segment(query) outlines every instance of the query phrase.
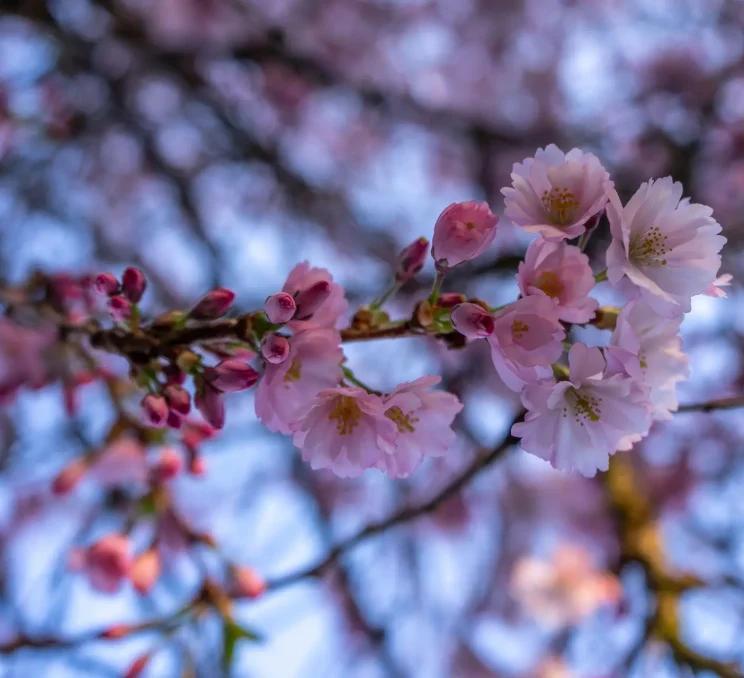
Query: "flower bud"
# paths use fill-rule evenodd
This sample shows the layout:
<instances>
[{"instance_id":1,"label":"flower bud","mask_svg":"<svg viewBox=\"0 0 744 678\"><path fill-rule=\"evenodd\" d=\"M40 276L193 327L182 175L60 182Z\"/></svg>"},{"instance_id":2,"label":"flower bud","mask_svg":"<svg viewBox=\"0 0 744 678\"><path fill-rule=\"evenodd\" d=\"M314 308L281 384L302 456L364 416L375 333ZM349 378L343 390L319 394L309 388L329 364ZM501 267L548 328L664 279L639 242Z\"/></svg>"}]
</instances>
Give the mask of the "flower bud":
<instances>
[{"instance_id":1,"label":"flower bud","mask_svg":"<svg viewBox=\"0 0 744 678\"><path fill-rule=\"evenodd\" d=\"M130 578L134 587L140 594L144 594L148 593L160 575L160 568L161 566L159 553L155 548L151 548L135 557L130 570Z\"/></svg>"},{"instance_id":2,"label":"flower bud","mask_svg":"<svg viewBox=\"0 0 744 678\"><path fill-rule=\"evenodd\" d=\"M200 300L189 313L190 317L197 320L208 320L220 318L229 310L233 303L235 298L235 293L227 288L220 287L211 291Z\"/></svg>"},{"instance_id":3,"label":"flower bud","mask_svg":"<svg viewBox=\"0 0 744 678\"><path fill-rule=\"evenodd\" d=\"M133 267L128 267L124 272L122 278L122 290L124 295L133 303L138 303L141 299L144 293L147 283L144 273L140 269Z\"/></svg>"},{"instance_id":4,"label":"flower bud","mask_svg":"<svg viewBox=\"0 0 744 678\"><path fill-rule=\"evenodd\" d=\"M265 311L270 321L276 324L282 324L287 322L292 319L297 308L295 300L293 296L286 292L280 292L267 297L264 307Z\"/></svg>"},{"instance_id":5,"label":"flower bud","mask_svg":"<svg viewBox=\"0 0 744 678\"><path fill-rule=\"evenodd\" d=\"M225 409L223 395L221 391L216 389L206 381L202 381L197 391L195 398L195 405L204 418L206 422L216 429L223 428L225 420Z\"/></svg>"},{"instance_id":6,"label":"flower bud","mask_svg":"<svg viewBox=\"0 0 744 678\"><path fill-rule=\"evenodd\" d=\"M454 325L458 332L471 339L478 338L483 338L492 334L494 330L494 320L492 315L479 305L472 303L463 303L456 306L453 310L451 316Z\"/></svg>"},{"instance_id":7,"label":"flower bud","mask_svg":"<svg viewBox=\"0 0 744 678\"><path fill-rule=\"evenodd\" d=\"M148 394L142 399L141 404L148 424L155 427L164 427L168 418L169 410L166 400L161 396L152 394Z\"/></svg>"},{"instance_id":8,"label":"flower bud","mask_svg":"<svg viewBox=\"0 0 744 678\"><path fill-rule=\"evenodd\" d=\"M119 289L119 283L115 276L111 273L105 272L96 276L95 281L95 288L98 293L111 296L117 293Z\"/></svg>"},{"instance_id":9,"label":"flower bud","mask_svg":"<svg viewBox=\"0 0 744 678\"><path fill-rule=\"evenodd\" d=\"M124 674L124 678L138 678L140 676L147 666L152 655L148 652L137 657L129 666Z\"/></svg>"},{"instance_id":10,"label":"flower bud","mask_svg":"<svg viewBox=\"0 0 744 678\"><path fill-rule=\"evenodd\" d=\"M395 276L397 282L402 283L406 282L415 276L422 268L427 254L429 242L427 238L421 237L413 242L401 251L398 258Z\"/></svg>"},{"instance_id":11,"label":"flower bud","mask_svg":"<svg viewBox=\"0 0 744 678\"><path fill-rule=\"evenodd\" d=\"M180 429L182 424L182 419L181 415L177 412L173 410L169 410L166 422L166 426L170 428L176 429Z\"/></svg>"},{"instance_id":12,"label":"flower bud","mask_svg":"<svg viewBox=\"0 0 744 678\"><path fill-rule=\"evenodd\" d=\"M55 478L52 484L52 489L55 495L63 495L72 491L86 473L88 468L87 462L83 459L76 459L63 469Z\"/></svg>"},{"instance_id":13,"label":"flower bud","mask_svg":"<svg viewBox=\"0 0 744 678\"><path fill-rule=\"evenodd\" d=\"M110 312L114 320L120 321L129 318L131 314L131 302L125 297L120 295L111 296L110 298L108 306Z\"/></svg>"},{"instance_id":14,"label":"flower bud","mask_svg":"<svg viewBox=\"0 0 744 678\"><path fill-rule=\"evenodd\" d=\"M81 559L81 564L92 586L97 590L112 593L118 590L122 582L129 574L131 563L129 552L129 540L125 535L114 533L104 537L82 552Z\"/></svg>"},{"instance_id":15,"label":"flower bud","mask_svg":"<svg viewBox=\"0 0 744 678\"><path fill-rule=\"evenodd\" d=\"M240 358L227 358L219 363L216 367L209 367L204 370L204 375L205 379L211 387L223 392L233 392L243 390L249 388L255 384L260 376L258 372L254 369L244 360Z\"/></svg>"},{"instance_id":16,"label":"flower bud","mask_svg":"<svg viewBox=\"0 0 744 678\"><path fill-rule=\"evenodd\" d=\"M181 469L182 463L180 455L172 448L169 447L162 450L160 457L153 467L151 472L153 479L159 482L164 482L172 479L177 476Z\"/></svg>"},{"instance_id":17,"label":"flower bud","mask_svg":"<svg viewBox=\"0 0 744 678\"><path fill-rule=\"evenodd\" d=\"M325 280L321 280L298 292L295 297L295 301L297 309L294 318L298 320L306 320L310 318L330 296L331 292L331 285L329 281Z\"/></svg>"},{"instance_id":18,"label":"flower bud","mask_svg":"<svg viewBox=\"0 0 744 678\"><path fill-rule=\"evenodd\" d=\"M266 361L273 364L280 364L286 360L290 351L290 344L286 337L275 334L270 334L263 341L261 347L261 353Z\"/></svg>"},{"instance_id":19,"label":"flower bud","mask_svg":"<svg viewBox=\"0 0 744 678\"><path fill-rule=\"evenodd\" d=\"M113 640L123 638L133 631L133 627L128 624L115 624L103 630L100 634L101 638Z\"/></svg>"},{"instance_id":20,"label":"flower bud","mask_svg":"<svg viewBox=\"0 0 744 678\"><path fill-rule=\"evenodd\" d=\"M452 308L466 301L465 295L457 292L445 292L440 294L437 300L437 306L445 308Z\"/></svg>"},{"instance_id":21,"label":"flower bud","mask_svg":"<svg viewBox=\"0 0 744 678\"><path fill-rule=\"evenodd\" d=\"M441 213L435 225L432 247L432 255L439 269L446 270L480 255L490 244L495 236L498 217L492 213L487 203L471 201L451 204Z\"/></svg>"},{"instance_id":22,"label":"flower bud","mask_svg":"<svg viewBox=\"0 0 744 678\"><path fill-rule=\"evenodd\" d=\"M163 393L169 408L182 415L188 414L190 410L190 395L188 391L181 386L176 384L171 384L166 386Z\"/></svg>"},{"instance_id":23,"label":"flower bud","mask_svg":"<svg viewBox=\"0 0 744 678\"><path fill-rule=\"evenodd\" d=\"M232 568L232 589L231 593L238 598L244 597L251 598L257 598L265 592L266 588L266 584L264 580L253 568L245 566L236 566Z\"/></svg>"}]
</instances>

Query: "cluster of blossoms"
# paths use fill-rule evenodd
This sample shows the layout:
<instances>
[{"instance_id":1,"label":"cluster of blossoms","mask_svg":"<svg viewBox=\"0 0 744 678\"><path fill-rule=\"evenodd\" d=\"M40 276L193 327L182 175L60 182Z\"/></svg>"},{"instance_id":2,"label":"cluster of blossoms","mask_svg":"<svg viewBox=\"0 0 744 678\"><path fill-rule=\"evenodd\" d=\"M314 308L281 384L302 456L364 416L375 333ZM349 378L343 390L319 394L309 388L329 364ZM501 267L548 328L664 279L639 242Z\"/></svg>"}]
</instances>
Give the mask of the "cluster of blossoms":
<instances>
[{"instance_id":1,"label":"cluster of blossoms","mask_svg":"<svg viewBox=\"0 0 744 678\"><path fill-rule=\"evenodd\" d=\"M171 311L143 325L139 304L147 287L145 277L137 268L126 268L120 280L107 272L86 280L54 279L46 297L64 311L65 333L86 327L93 346L126 355L135 382L148 392L140 401L148 426L181 429L192 472L199 472L197 444L225 424L224 394L256 387L255 413L269 430L290 436L310 466L348 477L376 467L393 477L407 477L425 457L444 455L454 436L451 426L462 405L455 395L435 389L440 377L427 375L382 394L365 386L344 361L342 340L411 334L437 336L455 348L468 341L488 341L494 368L506 386L520 395L527 415L511 429L525 450L564 470L575 470L589 476L608 467L609 455L629 448L647 434L653 420L668 418L677 407L676 384L687 376L688 367L678 334L694 294L722 295L731 278L717 277L724 240L709 208L682 198L682 186L668 178L648 181L623 205L606 170L594 155L575 149L565 154L553 144L513 167L511 186L503 189L506 218L535 236L515 274L520 296L512 303L495 309L484 301L441 289L450 270L482 254L493 241L500 220L484 202L450 204L436 220L431 247L437 275L431 292L406 320L392 322L381 306L423 268L430 247L427 238L418 238L400 253L391 287L379 299L357 311L347 328L345 292L327 270L302 262L291 271L282 289L268 298L262 310L226 319L234 301L233 291L215 288L188 311ZM0 398L11 396L21 385L40 386L51 378L37 368L55 336L31 332L8 318L0 323ZM606 216L611 236L605 259L594 273L584 249ZM573 340L572 326L589 324L611 331L605 346L595 347ZM625 299L623 307L599 307L591 293L603 281ZM89 322L95 307L95 290L117 325L108 332ZM209 426L190 419L192 402Z\"/></svg>"}]
</instances>

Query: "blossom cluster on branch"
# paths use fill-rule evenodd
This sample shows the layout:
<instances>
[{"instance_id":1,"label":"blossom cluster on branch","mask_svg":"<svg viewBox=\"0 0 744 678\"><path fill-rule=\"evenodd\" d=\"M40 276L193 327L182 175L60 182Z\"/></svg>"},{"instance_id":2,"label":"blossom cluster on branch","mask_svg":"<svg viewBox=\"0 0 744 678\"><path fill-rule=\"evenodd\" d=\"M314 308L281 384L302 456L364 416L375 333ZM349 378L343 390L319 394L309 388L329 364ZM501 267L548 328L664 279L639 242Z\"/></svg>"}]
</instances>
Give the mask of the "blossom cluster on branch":
<instances>
[{"instance_id":1,"label":"blossom cluster on branch","mask_svg":"<svg viewBox=\"0 0 744 678\"><path fill-rule=\"evenodd\" d=\"M96 379L106 383L119 417L107 443L147 487L140 508L161 517L155 535L138 555L132 557L127 537L113 533L74 555L73 562L100 591L115 591L127 577L138 591L147 593L160 574L159 548L175 531L188 541L211 545L211 537L196 533L183 523L170 503L168 481L183 471L203 473L200 445L225 425L225 394L255 388L255 415L269 430L289 436L312 469L328 469L342 477L354 477L373 467L397 478L411 475L425 458L445 455L455 436L452 425L463 405L455 395L436 388L441 378L428 374L383 393L366 386L347 363L342 347L344 341L431 335L456 350L469 341L487 341L496 374L522 399L526 416L511 429L523 449L561 468L590 476L606 468L615 450L627 450L648 434L652 421L667 418L677 409L676 384L687 376L688 364L678 332L693 295L725 296L726 277L717 278L724 237L709 208L682 198L682 186L668 178L647 181L624 206L606 170L595 155L575 149L565 154L553 144L513 167L512 186L503 189L507 219L536 236L515 273L520 297L502 307L443 288L452 269L479 256L493 243L500 220L483 201L455 203L443 210L434 227L431 252L437 272L433 287L418 300L410 317L391 320L384 305L421 271L429 251L429 240L419 237L401 252L388 288L375 300L355 312L348 325L346 293L327 270L302 262L290 272L282 289L267 298L263 308L229 318L236 296L230 289L215 288L187 311L171 310L151 320L144 319L139 305L148 285L140 269L127 268L120 279L108 272L92 277L43 276L5 294L6 315L0 322L0 397L9 401L21 387L37 388L56 378L62 381L69 411L74 412L76 389ZM117 383L93 355L100 349L126 358L142 413L136 417L125 404L133 395L119 393ZM54 479L55 492L69 493L87 473L105 473L106 460L92 453L71 463ZM252 570L227 563L230 589L254 597L265 584ZM607 219L611 237L605 261L591 262L583 249ZM590 325L608 332L605 346L589 346L573 338L575 326ZM622 308L600 306L591 293L604 281L626 300ZM144 446L154 443L163 446L157 459L145 461ZM166 441L177 431L187 463ZM202 418L193 418L192 403Z\"/></svg>"}]
</instances>

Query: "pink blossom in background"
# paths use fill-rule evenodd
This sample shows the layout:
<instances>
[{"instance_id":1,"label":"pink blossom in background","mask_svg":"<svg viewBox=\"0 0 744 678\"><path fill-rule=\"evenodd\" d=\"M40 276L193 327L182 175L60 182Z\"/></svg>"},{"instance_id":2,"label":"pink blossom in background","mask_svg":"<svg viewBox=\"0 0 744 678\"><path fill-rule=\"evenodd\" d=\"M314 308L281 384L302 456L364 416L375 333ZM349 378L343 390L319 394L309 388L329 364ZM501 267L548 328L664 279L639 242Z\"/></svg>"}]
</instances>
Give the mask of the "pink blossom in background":
<instances>
[{"instance_id":1,"label":"pink blossom in background","mask_svg":"<svg viewBox=\"0 0 744 678\"><path fill-rule=\"evenodd\" d=\"M676 384L689 376L689 361L682 349L682 342L679 331L683 316L669 319L660 319L657 313L644 301L640 299L626 305L619 314L611 340L611 346L626 350L633 363L620 357L629 376L636 377L647 389L654 419L671 419L671 412L677 410L678 405L676 393Z\"/></svg>"},{"instance_id":2,"label":"pink blossom in background","mask_svg":"<svg viewBox=\"0 0 744 678\"><path fill-rule=\"evenodd\" d=\"M548 381L528 386L521 394L523 403L527 411L524 421L512 426L512 434L521 439L521 447L526 451L548 461L557 469L567 471L575 470L588 477L594 476L597 470L607 470L609 458L624 441L641 437L647 433L651 422L651 408L642 389L636 389L634 380L619 374L605 375L606 362L600 349L574 343L569 352L569 379L565 381Z\"/></svg>"},{"instance_id":3,"label":"pink blossom in background","mask_svg":"<svg viewBox=\"0 0 744 678\"><path fill-rule=\"evenodd\" d=\"M121 534L115 533L104 537L85 550L80 553L80 564L84 572L93 588L106 593L115 593L129 574L131 566L130 543L127 537Z\"/></svg>"},{"instance_id":4,"label":"pink blossom in background","mask_svg":"<svg viewBox=\"0 0 744 678\"><path fill-rule=\"evenodd\" d=\"M295 266L289 274L282 290L296 298L304 291L321 282L329 283L330 287L330 292L318 309L313 312L311 317L305 320L292 320L288 323L290 328L297 332L311 329L339 327L342 321L342 317L347 310L348 306L343 288L338 284L333 282L332 276L326 269L313 267L306 261Z\"/></svg>"},{"instance_id":5,"label":"pink blossom in background","mask_svg":"<svg viewBox=\"0 0 744 678\"><path fill-rule=\"evenodd\" d=\"M302 457L314 469L329 469L340 477L356 477L365 470L382 464L385 456L395 454L398 437L398 428L392 419L385 415L385 407L381 397L356 387L337 387L320 391L316 396L309 411L294 426L293 442L301 451Z\"/></svg>"},{"instance_id":6,"label":"pink blossom in background","mask_svg":"<svg viewBox=\"0 0 744 678\"><path fill-rule=\"evenodd\" d=\"M706 292L717 276L721 262L720 251L726 240L720 233L721 227L712 216L712 208L682 199L683 186L670 177L644 182L624 207L614 191L607 210L613 240L607 252L607 270L609 282L633 298L640 296L658 313L671 317L690 310L692 296Z\"/></svg>"},{"instance_id":7,"label":"pink blossom in background","mask_svg":"<svg viewBox=\"0 0 744 678\"><path fill-rule=\"evenodd\" d=\"M197 388L194 400L194 404L206 422L212 427L216 429L220 429L224 427L225 419L225 405L223 392L213 386L207 381L203 380Z\"/></svg>"},{"instance_id":8,"label":"pink blossom in background","mask_svg":"<svg viewBox=\"0 0 744 678\"><path fill-rule=\"evenodd\" d=\"M54 334L35 329L28 329L5 317L0 317L0 404L9 402L19 388L24 387L35 389L43 386L49 379L47 360L48 352L54 341Z\"/></svg>"},{"instance_id":9,"label":"pink blossom in background","mask_svg":"<svg viewBox=\"0 0 744 678\"><path fill-rule=\"evenodd\" d=\"M530 244L525 255L525 260L519 265L517 278L521 295L544 294L556 300L558 316L563 321L575 323L586 323L592 318L598 305L597 301L587 296L595 284L594 275L589 264L589 258L577 248L562 241L549 241L539 237Z\"/></svg>"},{"instance_id":10,"label":"pink blossom in background","mask_svg":"<svg viewBox=\"0 0 744 678\"><path fill-rule=\"evenodd\" d=\"M536 295L519 299L494 316L494 331L486 338L491 347L491 355L494 366L506 386L515 391L519 391L527 384L552 376L551 364L562 355L565 331L558 319L557 306L553 298L543 295Z\"/></svg>"},{"instance_id":11,"label":"pink blossom in background","mask_svg":"<svg viewBox=\"0 0 744 678\"><path fill-rule=\"evenodd\" d=\"M722 288L731 287L733 280L733 276L727 273L721 275L711 283L704 293L709 296L716 298L727 298L727 291Z\"/></svg>"},{"instance_id":12,"label":"pink blossom in background","mask_svg":"<svg viewBox=\"0 0 744 678\"><path fill-rule=\"evenodd\" d=\"M440 215L436 221L432 243L431 254L438 266L443 264L447 269L479 256L491 243L495 237L498 218L491 210L487 203L483 202L470 201L450 204Z\"/></svg>"},{"instance_id":13,"label":"pink blossom in background","mask_svg":"<svg viewBox=\"0 0 744 678\"><path fill-rule=\"evenodd\" d=\"M584 233L587 221L605 208L613 184L606 170L595 155L575 148L565 153L553 143L545 148L537 150L535 156L514 164L511 175L512 186L501 189L505 203L505 216L513 222L531 232L539 233L550 239L572 239Z\"/></svg>"},{"instance_id":14,"label":"pink blossom in background","mask_svg":"<svg viewBox=\"0 0 744 678\"><path fill-rule=\"evenodd\" d=\"M298 333L289 339L290 351L285 361L276 364L266 363L263 375L258 384L255 401L256 415L269 430L289 434L293 423L306 413L314 397L320 390L335 386L340 382L342 374L340 365L343 358L339 334L331 329L316 329Z\"/></svg>"},{"instance_id":15,"label":"pink blossom in background","mask_svg":"<svg viewBox=\"0 0 744 678\"><path fill-rule=\"evenodd\" d=\"M511 579L511 593L527 614L540 624L551 629L556 629L575 624L592 614L600 607L618 602L622 594L621 586L615 576L595 568L588 553L582 548L564 545L556 549L549 561L532 557L524 557L515 564Z\"/></svg>"},{"instance_id":16,"label":"pink blossom in background","mask_svg":"<svg viewBox=\"0 0 744 678\"><path fill-rule=\"evenodd\" d=\"M398 429L393 453L379 455L376 466L391 477L405 477L415 470L426 456L436 457L443 456L455 440L455 434L451 427L452 422L463 406L454 394L441 391L432 391L432 387L440 382L441 378L437 376L425 376L414 381L400 384L388 395L383 398L384 416L391 420Z\"/></svg>"},{"instance_id":17,"label":"pink blossom in background","mask_svg":"<svg viewBox=\"0 0 744 678\"><path fill-rule=\"evenodd\" d=\"M137 555L132 562L129 575L135 590L141 594L147 594L160 576L161 564L160 556L157 549L151 548Z\"/></svg>"},{"instance_id":18,"label":"pink blossom in background","mask_svg":"<svg viewBox=\"0 0 744 678\"><path fill-rule=\"evenodd\" d=\"M90 472L96 481L107 487L131 483L145 483L147 478L147 465L144 447L140 441L130 436L124 436L116 439L107 445L90 468Z\"/></svg>"}]
</instances>

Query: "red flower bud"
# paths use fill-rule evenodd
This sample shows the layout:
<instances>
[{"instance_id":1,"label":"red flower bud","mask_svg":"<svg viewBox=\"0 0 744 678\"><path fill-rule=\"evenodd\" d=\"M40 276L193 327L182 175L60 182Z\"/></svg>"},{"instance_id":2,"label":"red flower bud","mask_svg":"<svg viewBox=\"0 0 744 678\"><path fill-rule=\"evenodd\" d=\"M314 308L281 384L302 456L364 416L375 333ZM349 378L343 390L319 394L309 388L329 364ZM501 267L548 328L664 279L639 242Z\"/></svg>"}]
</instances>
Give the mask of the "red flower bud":
<instances>
[{"instance_id":1,"label":"red flower bud","mask_svg":"<svg viewBox=\"0 0 744 678\"><path fill-rule=\"evenodd\" d=\"M95 277L95 288L97 292L111 296L115 294L119 291L119 285L118 281L114 275L110 273L101 273Z\"/></svg>"},{"instance_id":2,"label":"red flower bud","mask_svg":"<svg viewBox=\"0 0 744 678\"><path fill-rule=\"evenodd\" d=\"M211 387L223 392L233 392L243 390L249 388L255 384L260 376L258 372L249 365L244 359L238 358L227 358L219 363L216 367L212 367L204 369L204 375L205 379Z\"/></svg>"},{"instance_id":3,"label":"red flower bud","mask_svg":"<svg viewBox=\"0 0 744 678\"><path fill-rule=\"evenodd\" d=\"M182 415L188 414L190 410L190 395L188 391L181 386L176 384L172 384L167 386L166 386L163 393L169 408Z\"/></svg>"},{"instance_id":4,"label":"red flower bud","mask_svg":"<svg viewBox=\"0 0 744 678\"><path fill-rule=\"evenodd\" d=\"M220 318L229 310L233 303L235 298L235 293L227 288L220 287L211 291L200 300L189 313L190 317L197 320L208 320Z\"/></svg>"},{"instance_id":5,"label":"red flower bud","mask_svg":"<svg viewBox=\"0 0 744 678\"><path fill-rule=\"evenodd\" d=\"M292 319L297 308L295 300L293 296L286 292L280 292L270 296L266 300L264 308L269 319L272 323L279 324L285 323Z\"/></svg>"},{"instance_id":6,"label":"red flower bud","mask_svg":"<svg viewBox=\"0 0 744 678\"><path fill-rule=\"evenodd\" d=\"M133 562L130 571L130 578L135 589L141 594L147 594L159 577L161 565L159 553L156 549L152 548L138 555Z\"/></svg>"},{"instance_id":7,"label":"red flower bud","mask_svg":"<svg viewBox=\"0 0 744 678\"><path fill-rule=\"evenodd\" d=\"M294 318L298 320L306 320L312 317L312 316L328 298L331 292L331 285L329 281L321 280L306 288L298 292L295 296L295 301L297 309Z\"/></svg>"},{"instance_id":8,"label":"red flower bud","mask_svg":"<svg viewBox=\"0 0 744 678\"><path fill-rule=\"evenodd\" d=\"M127 319L131 314L131 302L124 296L117 295L110 297L108 306L109 311L114 319L118 321Z\"/></svg>"},{"instance_id":9,"label":"red flower bud","mask_svg":"<svg viewBox=\"0 0 744 678\"><path fill-rule=\"evenodd\" d=\"M150 653L145 653L134 660L129 666L123 677L125 678L138 678L146 667L150 659Z\"/></svg>"},{"instance_id":10,"label":"red flower bud","mask_svg":"<svg viewBox=\"0 0 744 678\"><path fill-rule=\"evenodd\" d=\"M181 469L182 465L182 461L180 455L172 448L165 448L162 451L159 459L153 467L151 472L153 479L159 482L163 482L169 480L177 476Z\"/></svg>"},{"instance_id":11,"label":"red flower bud","mask_svg":"<svg viewBox=\"0 0 744 678\"><path fill-rule=\"evenodd\" d=\"M253 568L245 566L235 566L232 570L232 575L233 579L232 592L235 597L239 597L257 598L265 592L266 588L266 584L264 580Z\"/></svg>"},{"instance_id":12,"label":"red flower bud","mask_svg":"<svg viewBox=\"0 0 744 678\"><path fill-rule=\"evenodd\" d=\"M215 429L219 429L223 428L225 420L225 410L223 396L222 392L211 385L207 381L203 381L197 391L195 399L195 405L206 421Z\"/></svg>"},{"instance_id":13,"label":"red flower bud","mask_svg":"<svg viewBox=\"0 0 744 678\"><path fill-rule=\"evenodd\" d=\"M169 412L168 404L162 396L152 394L148 394L143 399L141 403L148 424L155 427L161 427L165 426L168 418Z\"/></svg>"},{"instance_id":14,"label":"red flower bud","mask_svg":"<svg viewBox=\"0 0 744 678\"><path fill-rule=\"evenodd\" d=\"M395 274L396 280L400 283L406 282L415 276L422 268L426 258L428 249L429 240L421 236L401 251L399 255Z\"/></svg>"},{"instance_id":15,"label":"red flower bud","mask_svg":"<svg viewBox=\"0 0 744 678\"><path fill-rule=\"evenodd\" d=\"M286 360L290 351L290 344L286 337L275 334L270 334L263 341L261 347L261 353L266 361L273 364L280 364Z\"/></svg>"},{"instance_id":16,"label":"red flower bud","mask_svg":"<svg viewBox=\"0 0 744 678\"><path fill-rule=\"evenodd\" d=\"M55 478L52 484L52 489L55 494L62 495L69 493L80 481L87 471L88 465L86 461L82 459L76 459L63 469Z\"/></svg>"},{"instance_id":17,"label":"red flower bud","mask_svg":"<svg viewBox=\"0 0 744 678\"><path fill-rule=\"evenodd\" d=\"M464 294L453 292L443 292L437 300L437 305L446 308L452 308L457 305L466 301L466 298Z\"/></svg>"},{"instance_id":18,"label":"red flower bud","mask_svg":"<svg viewBox=\"0 0 744 678\"><path fill-rule=\"evenodd\" d=\"M134 267L128 267L124 272L122 278L122 290L124 295L133 303L138 303L141 299L146 288L147 282L143 272L139 269Z\"/></svg>"}]
</instances>

